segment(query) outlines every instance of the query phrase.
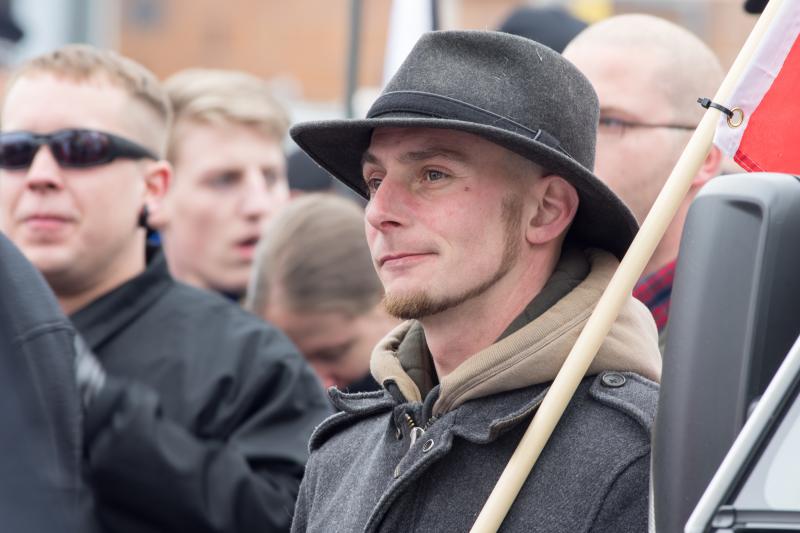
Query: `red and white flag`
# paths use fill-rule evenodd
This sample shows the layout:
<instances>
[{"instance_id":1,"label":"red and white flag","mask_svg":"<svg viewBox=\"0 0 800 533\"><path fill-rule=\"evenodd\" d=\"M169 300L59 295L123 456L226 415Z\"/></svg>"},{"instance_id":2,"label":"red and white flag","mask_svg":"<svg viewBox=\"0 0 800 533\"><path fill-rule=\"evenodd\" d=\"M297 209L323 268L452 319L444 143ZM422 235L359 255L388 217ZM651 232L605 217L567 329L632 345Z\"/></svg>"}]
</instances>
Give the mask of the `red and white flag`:
<instances>
[{"instance_id":1,"label":"red and white flag","mask_svg":"<svg viewBox=\"0 0 800 533\"><path fill-rule=\"evenodd\" d=\"M719 102L735 112L730 120L724 113L717 128L714 143L747 171L764 171L800 174L800 38L800 0L790 0L783 3L728 102Z\"/></svg>"}]
</instances>

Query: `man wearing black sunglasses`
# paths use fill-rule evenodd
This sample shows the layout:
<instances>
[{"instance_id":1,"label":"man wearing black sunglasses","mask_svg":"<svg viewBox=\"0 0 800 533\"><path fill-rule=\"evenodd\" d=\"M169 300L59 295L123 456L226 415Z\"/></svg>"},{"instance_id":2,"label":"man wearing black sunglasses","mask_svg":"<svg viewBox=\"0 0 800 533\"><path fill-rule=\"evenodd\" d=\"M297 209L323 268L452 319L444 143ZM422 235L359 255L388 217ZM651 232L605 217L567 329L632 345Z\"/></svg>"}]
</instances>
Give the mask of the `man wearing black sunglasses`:
<instances>
[{"instance_id":1,"label":"man wearing black sunglasses","mask_svg":"<svg viewBox=\"0 0 800 533\"><path fill-rule=\"evenodd\" d=\"M713 95L721 82L723 73L716 56L702 41L685 29L665 20L645 15L622 15L604 20L584 30L565 49L564 56L575 64L588 78L597 92L601 110L598 130L595 172L629 207L641 225L705 110L696 103L697 98ZM634 294L650 308L659 329L659 340L663 353L673 276L682 230L689 205L704 183L719 173L721 157L718 149L713 147L695 178L678 212L655 251Z\"/></svg>"},{"instance_id":2,"label":"man wearing black sunglasses","mask_svg":"<svg viewBox=\"0 0 800 533\"><path fill-rule=\"evenodd\" d=\"M306 458L306 443L312 429L328 412L327 402L314 375L284 335L219 296L182 285L170 277L162 253L144 247L147 212L157 213L172 174L164 155L171 110L165 94L155 77L141 66L114 54L83 46L69 46L26 63L10 80L3 108L0 138L0 227L42 273L85 342L78 351L76 377L85 406L84 453L101 523L111 532L214 531L239 532L286 531Z\"/></svg>"}]
</instances>

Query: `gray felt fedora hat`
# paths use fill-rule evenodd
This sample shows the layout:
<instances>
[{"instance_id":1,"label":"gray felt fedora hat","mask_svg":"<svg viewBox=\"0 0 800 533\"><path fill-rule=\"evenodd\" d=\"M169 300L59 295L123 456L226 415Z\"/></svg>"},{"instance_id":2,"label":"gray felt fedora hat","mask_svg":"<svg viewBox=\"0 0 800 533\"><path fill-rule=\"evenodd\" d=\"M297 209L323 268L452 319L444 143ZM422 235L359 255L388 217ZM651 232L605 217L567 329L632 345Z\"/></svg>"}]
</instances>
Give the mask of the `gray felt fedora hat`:
<instances>
[{"instance_id":1,"label":"gray felt fedora hat","mask_svg":"<svg viewBox=\"0 0 800 533\"><path fill-rule=\"evenodd\" d=\"M300 123L291 128L291 135L298 145L331 174L366 198L367 192L361 174L361 159L370 143L372 131L379 127L421 127L451 129L473 133L519 154L570 181L580 194L580 205L569 237L586 245L602 248L622 257L638 228L635 219L620 199L593 174L598 108L597 97L590 83L574 66L553 50L534 41L504 33L488 31L437 31L423 35L370 109L365 119L335 120Z\"/></svg>"}]
</instances>

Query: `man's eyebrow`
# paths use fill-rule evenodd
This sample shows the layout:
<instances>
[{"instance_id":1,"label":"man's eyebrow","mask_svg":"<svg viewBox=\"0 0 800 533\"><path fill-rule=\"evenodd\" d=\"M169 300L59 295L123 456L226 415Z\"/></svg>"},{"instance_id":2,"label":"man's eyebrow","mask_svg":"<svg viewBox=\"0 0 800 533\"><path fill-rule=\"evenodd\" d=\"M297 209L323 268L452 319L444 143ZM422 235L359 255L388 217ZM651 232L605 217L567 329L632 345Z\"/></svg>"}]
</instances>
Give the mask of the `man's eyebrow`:
<instances>
[{"instance_id":1,"label":"man's eyebrow","mask_svg":"<svg viewBox=\"0 0 800 533\"><path fill-rule=\"evenodd\" d=\"M599 112L600 116L614 115L615 116L621 116L625 118L629 118L636 119L637 115L625 109L614 106L604 107L601 106Z\"/></svg>"},{"instance_id":2,"label":"man's eyebrow","mask_svg":"<svg viewBox=\"0 0 800 533\"><path fill-rule=\"evenodd\" d=\"M402 162L415 162L422 161L438 157L443 157L443 158L458 162L465 162L468 158L466 154L460 151L441 147L430 147L432 148L418 151L408 152L399 157L398 160Z\"/></svg>"},{"instance_id":3,"label":"man's eyebrow","mask_svg":"<svg viewBox=\"0 0 800 533\"><path fill-rule=\"evenodd\" d=\"M468 160L468 156L464 153L460 151L442 147L433 147L423 150L407 152L401 155L397 160L403 163L423 161L437 157L441 157L458 162L463 162ZM361 165L368 163L380 165L380 160L373 154L368 151L363 154L361 161Z\"/></svg>"},{"instance_id":4,"label":"man's eyebrow","mask_svg":"<svg viewBox=\"0 0 800 533\"><path fill-rule=\"evenodd\" d=\"M368 151L365 151L361 159L361 168L367 163L378 165L380 164L379 159L373 154Z\"/></svg>"}]
</instances>

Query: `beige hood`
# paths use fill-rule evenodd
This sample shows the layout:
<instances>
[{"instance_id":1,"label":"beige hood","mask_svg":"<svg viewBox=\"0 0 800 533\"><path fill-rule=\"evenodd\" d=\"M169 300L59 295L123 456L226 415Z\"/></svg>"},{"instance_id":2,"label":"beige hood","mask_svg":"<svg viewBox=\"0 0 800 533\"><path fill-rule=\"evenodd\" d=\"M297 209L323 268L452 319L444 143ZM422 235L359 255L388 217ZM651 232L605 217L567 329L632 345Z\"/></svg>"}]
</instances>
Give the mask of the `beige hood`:
<instances>
[{"instance_id":1,"label":"beige hood","mask_svg":"<svg viewBox=\"0 0 800 533\"><path fill-rule=\"evenodd\" d=\"M514 333L472 356L440 381L440 394L432 413L438 416L470 400L553 380L619 263L613 255L599 250L588 250L587 254L592 270L581 283L538 318ZM594 375L606 370L631 371L655 381L660 381L661 365L656 326L648 309L632 296L626 303L586 374ZM431 380L432 365L424 345L424 336L421 325L415 321L407 321L391 331L372 352L371 372L379 384L392 379L409 401L422 401L422 395L417 384ZM417 336L420 349L405 351L403 362L398 357L398 348L403 340L408 341Z\"/></svg>"}]
</instances>

